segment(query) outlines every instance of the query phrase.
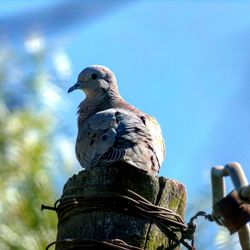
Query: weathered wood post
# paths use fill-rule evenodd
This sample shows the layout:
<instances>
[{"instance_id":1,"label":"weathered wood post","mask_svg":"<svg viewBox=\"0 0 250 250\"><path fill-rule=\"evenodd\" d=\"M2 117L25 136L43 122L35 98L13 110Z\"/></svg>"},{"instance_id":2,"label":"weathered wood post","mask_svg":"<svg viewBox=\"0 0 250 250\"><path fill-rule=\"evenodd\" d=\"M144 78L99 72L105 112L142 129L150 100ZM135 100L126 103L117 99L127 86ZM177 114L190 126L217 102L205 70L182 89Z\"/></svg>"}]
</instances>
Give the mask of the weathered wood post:
<instances>
[{"instance_id":1,"label":"weathered wood post","mask_svg":"<svg viewBox=\"0 0 250 250\"><path fill-rule=\"evenodd\" d=\"M158 249L165 249L175 243L171 238L171 231L169 236L164 235L163 230L150 215L146 216L143 215L143 209L139 210L127 209L125 203L132 207L137 203L132 200L124 203L124 199L119 196L119 194L126 196L130 190L145 198L151 203L155 205L170 209L182 217L184 217L186 197L185 188L183 185L174 180L148 175L144 172L134 167L124 163L117 163L112 165L100 168L96 167L86 171L81 171L76 175L72 176L67 182L64 187L63 194L58 204L58 230L56 248L57 250L74 249L146 249L151 250ZM114 242L119 245L115 248L108 244ZM179 244L176 245L172 249L179 249Z\"/></svg>"}]
</instances>

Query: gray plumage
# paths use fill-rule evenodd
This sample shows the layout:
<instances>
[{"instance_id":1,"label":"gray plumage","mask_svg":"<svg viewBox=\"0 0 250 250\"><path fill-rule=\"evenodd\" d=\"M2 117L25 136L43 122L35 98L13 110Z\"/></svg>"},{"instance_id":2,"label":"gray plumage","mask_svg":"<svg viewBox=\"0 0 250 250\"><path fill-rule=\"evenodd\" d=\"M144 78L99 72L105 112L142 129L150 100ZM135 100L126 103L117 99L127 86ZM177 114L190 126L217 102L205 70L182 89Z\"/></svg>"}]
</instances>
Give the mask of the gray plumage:
<instances>
[{"instance_id":1,"label":"gray plumage","mask_svg":"<svg viewBox=\"0 0 250 250\"><path fill-rule=\"evenodd\" d=\"M100 167L111 164L118 161L123 161L136 167L142 169L151 174L157 174L164 158L165 150L160 128L155 119L130 105L123 100L119 94L114 74L107 68L103 66L94 65L87 68L80 73L77 83L68 90L70 92L76 89L82 89L86 94L86 98L79 106L78 115L78 134L76 144L76 155L78 160L83 168L88 169L96 166Z\"/></svg>"}]
</instances>

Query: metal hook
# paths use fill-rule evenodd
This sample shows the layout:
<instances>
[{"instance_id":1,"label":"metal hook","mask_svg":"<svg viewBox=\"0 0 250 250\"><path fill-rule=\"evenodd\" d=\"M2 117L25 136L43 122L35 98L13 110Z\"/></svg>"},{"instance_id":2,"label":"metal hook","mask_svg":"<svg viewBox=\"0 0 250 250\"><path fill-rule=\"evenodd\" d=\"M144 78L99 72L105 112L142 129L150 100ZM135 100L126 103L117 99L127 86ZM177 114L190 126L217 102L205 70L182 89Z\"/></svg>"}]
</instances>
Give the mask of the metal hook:
<instances>
[{"instance_id":1,"label":"metal hook","mask_svg":"<svg viewBox=\"0 0 250 250\"><path fill-rule=\"evenodd\" d=\"M211 173L212 188L213 202L214 211L213 212L213 216L216 222L221 225L225 225L225 219L219 214L215 210L216 207L221 209L225 203L229 204L234 202L235 203L239 203L235 205L231 204L232 206L237 207L241 201L241 199L243 203L245 199L249 201L250 191L250 187L248 183L247 179L241 166L239 163L230 163L224 166L216 166L212 168ZM236 227L238 233L241 246L243 250L250 250L250 229L248 224L245 224L244 220L244 226L239 229ZM225 197L226 189L225 182L223 177L227 177L225 176L230 176L236 190Z\"/></svg>"}]
</instances>

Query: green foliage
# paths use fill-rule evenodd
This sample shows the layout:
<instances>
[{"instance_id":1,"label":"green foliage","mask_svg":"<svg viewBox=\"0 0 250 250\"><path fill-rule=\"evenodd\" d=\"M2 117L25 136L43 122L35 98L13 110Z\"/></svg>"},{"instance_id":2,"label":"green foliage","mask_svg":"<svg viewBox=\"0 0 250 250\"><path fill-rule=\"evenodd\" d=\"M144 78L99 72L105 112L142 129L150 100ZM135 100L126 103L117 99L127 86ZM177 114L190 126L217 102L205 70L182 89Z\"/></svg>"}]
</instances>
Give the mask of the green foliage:
<instances>
[{"instance_id":1,"label":"green foliage","mask_svg":"<svg viewBox=\"0 0 250 250\"><path fill-rule=\"evenodd\" d=\"M49 212L41 212L40 208L42 203L49 204L53 204L56 198L52 176L53 171L52 166L53 157L51 155L50 146L53 133L53 125L51 115L48 110L44 111L41 106L39 112L37 109L38 105L35 96L37 89L33 88L33 93L29 93L28 98L22 98L22 90L25 84L37 83L36 73L29 78L18 78L18 84L12 89L6 89L8 82L8 74L11 69L5 67L8 56L0 57L0 68L5 68L5 71L0 71L0 93L2 97L0 103L0 191L0 249L5 250L13 249L14 250L35 249L33 250L45 249L46 245L55 239L56 227L57 223L56 214ZM38 64L42 66L34 56L31 60L34 69L39 70ZM10 104L15 103L14 109ZM20 105L16 104L18 98ZM15 64L15 67L20 66Z\"/></svg>"}]
</instances>

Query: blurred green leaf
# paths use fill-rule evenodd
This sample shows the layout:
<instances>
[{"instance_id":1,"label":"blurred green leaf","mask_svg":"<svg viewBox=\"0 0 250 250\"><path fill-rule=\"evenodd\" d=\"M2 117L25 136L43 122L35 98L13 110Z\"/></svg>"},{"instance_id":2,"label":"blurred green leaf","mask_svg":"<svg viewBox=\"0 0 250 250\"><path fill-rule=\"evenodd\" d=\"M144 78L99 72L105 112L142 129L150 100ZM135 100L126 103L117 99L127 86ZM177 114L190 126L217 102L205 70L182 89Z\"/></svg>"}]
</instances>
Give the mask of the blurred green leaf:
<instances>
[{"instance_id":1,"label":"blurred green leaf","mask_svg":"<svg viewBox=\"0 0 250 250\"><path fill-rule=\"evenodd\" d=\"M29 63L33 68L29 69L31 73L29 78L25 77L17 78L18 84L13 84L13 88L10 88L13 79L9 78L14 67L22 69L23 67L20 60L14 60L10 55L15 54L16 59L18 56L13 52L0 53L0 68L5 69L0 71L0 93L1 97L0 106L0 174L1 178L0 185L0 249L6 250L13 249L21 250L24 249L45 249L46 245L56 238L56 233L57 219L56 214L49 212L44 213L40 209L42 203L53 204L56 199L56 193L53 180L52 169L54 158L52 157L51 144L53 136L54 128L53 114L49 113L48 109L43 109L37 98L39 88L43 83L44 78L39 77L43 74L43 56L30 56ZM23 90L32 86L32 91L24 92ZM6 68L6 61L10 62Z\"/></svg>"}]
</instances>

